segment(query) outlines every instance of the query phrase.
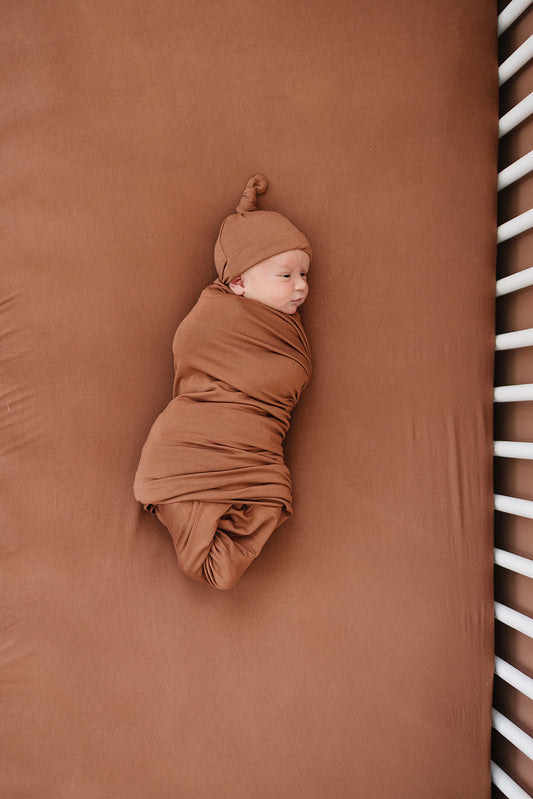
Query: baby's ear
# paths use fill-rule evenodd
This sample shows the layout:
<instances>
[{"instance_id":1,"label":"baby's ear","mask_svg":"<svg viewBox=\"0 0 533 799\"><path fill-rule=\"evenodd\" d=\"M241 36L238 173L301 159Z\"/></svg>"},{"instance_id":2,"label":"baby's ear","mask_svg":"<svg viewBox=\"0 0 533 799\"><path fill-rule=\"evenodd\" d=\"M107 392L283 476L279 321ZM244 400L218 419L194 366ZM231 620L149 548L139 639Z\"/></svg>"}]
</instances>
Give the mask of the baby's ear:
<instances>
[{"instance_id":1,"label":"baby's ear","mask_svg":"<svg viewBox=\"0 0 533 799\"><path fill-rule=\"evenodd\" d=\"M238 276L232 280L229 284L230 289L237 295L243 296L245 289L244 284L242 278L242 276Z\"/></svg>"}]
</instances>

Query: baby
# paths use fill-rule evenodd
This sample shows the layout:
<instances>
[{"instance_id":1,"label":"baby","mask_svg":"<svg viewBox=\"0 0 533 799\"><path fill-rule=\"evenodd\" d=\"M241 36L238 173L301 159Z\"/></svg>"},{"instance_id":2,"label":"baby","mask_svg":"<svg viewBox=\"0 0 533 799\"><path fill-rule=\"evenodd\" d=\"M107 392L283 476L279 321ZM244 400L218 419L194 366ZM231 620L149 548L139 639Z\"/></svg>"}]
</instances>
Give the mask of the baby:
<instances>
[{"instance_id":1,"label":"baby","mask_svg":"<svg viewBox=\"0 0 533 799\"><path fill-rule=\"evenodd\" d=\"M171 535L180 568L187 576L220 589L232 588L260 551L274 530L292 514L290 474L284 462L282 445L290 422L290 413L308 382L311 369L309 345L297 311L308 295L307 277L312 254L308 240L287 218L273 211L257 211L257 196L267 189L265 176L256 175L248 181L235 213L224 219L215 246L215 265L219 277L203 291L195 306L177 329L173 344L175 375L172 400L155 421L144 446L134 484L135 497L162 522Z\"/></svg>"}]
</instances>

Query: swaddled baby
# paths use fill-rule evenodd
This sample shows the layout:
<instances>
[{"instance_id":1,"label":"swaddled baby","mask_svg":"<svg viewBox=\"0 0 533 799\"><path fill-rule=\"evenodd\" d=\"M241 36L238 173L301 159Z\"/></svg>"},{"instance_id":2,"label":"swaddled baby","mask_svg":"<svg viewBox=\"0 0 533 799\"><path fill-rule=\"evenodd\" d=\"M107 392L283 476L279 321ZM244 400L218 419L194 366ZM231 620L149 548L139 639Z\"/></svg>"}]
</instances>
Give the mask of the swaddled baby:
<instances>
[{"instance_id":1,"label":"swaddled baby","mask_svg":"<svg viewBox=\"0 0 533 799\"><path fill-rule=\"evenodd\" d=\"M135 497L165 525L173 539L179 566L188 576L223 590L232 587L259 553L274 530L292 514L290 474L284 462L282 445L290 422L290 413L308 382L311 369L309 345L297 310L308 294L307 276L312 253L308 240L287 218L273 211L257 211L257 196L266 190L268 183L262 174L249 179L235 213L223 220L215 247L215 265L219 277L203 291L197 303L177 329L173 344L175 376L172 400L156 420L144 445L134 484Z\"/></svg>"}]
</instances>

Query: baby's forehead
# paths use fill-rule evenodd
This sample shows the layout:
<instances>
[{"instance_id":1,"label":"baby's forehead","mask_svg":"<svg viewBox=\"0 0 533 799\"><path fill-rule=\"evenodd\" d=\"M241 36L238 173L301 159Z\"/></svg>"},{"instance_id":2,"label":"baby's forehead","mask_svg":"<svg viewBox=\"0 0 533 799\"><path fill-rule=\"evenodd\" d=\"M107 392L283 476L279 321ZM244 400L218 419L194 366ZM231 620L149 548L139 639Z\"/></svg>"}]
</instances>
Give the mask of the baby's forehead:
<instances>
[{"instance_id":1,"label":"baby's forehead","mask_svg":"<svg viewBox=\"0 0 533 799\"><path fill-rule=\"evenodd\" d=\"M308 254L302 250L288 250L275 255L265 261L265 263L271 264L273 266L294 267L301 267L308 266L310 259Z\"/></svg>"}]
</instances>

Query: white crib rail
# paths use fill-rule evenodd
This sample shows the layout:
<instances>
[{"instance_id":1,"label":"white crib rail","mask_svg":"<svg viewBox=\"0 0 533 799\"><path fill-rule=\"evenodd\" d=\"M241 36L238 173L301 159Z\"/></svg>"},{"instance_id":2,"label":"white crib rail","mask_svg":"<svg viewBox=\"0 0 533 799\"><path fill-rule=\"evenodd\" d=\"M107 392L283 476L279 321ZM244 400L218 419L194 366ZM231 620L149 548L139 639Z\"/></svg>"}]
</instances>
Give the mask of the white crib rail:
<instances>
[{"instance_id":1,"label":"white crib rail","mask_svg":"<svg viewBox=\"0 0 533 799\"><path fill-rule=\"evenodd\" d=\"M492 716L492 724L497 733L505 738L526 757L533 761L533 740L512 718L495 707ZM533 580L533 559L499 546L494 548L494 562L496 567L507 570L510 580ZM501 538L505 536L507 516L516 516L533 521L533 500L495 493L494 508L501 516L497 517ZM530 35L499 67L499 85L503 85L524 68L533 69L533 35ZM533 618L517 609L499 601L494 602L494 615L497 622L513 629L521 636L533 637ZM509 684L516 691L533 700L533 679L497 655L495 661L495 676ZM513 186L533 172L533 152L529 152L500 170L497 183L498 191L513 191ZM509 135L533 114L533 91L499 118L499 138ZM491 763L491 778L494 785L509 799L533 799L521 786L507 774L495 754ZM528 209L513 218L500 223L497 230L497 242L501 244L533 229L533 209ZM533 286L533 268L526 265L522 270L498 279L496 286L496 296L501 297ZM495 350L500 352L533 346L533 327L498 333L495 339ZM533 460L533 442L496 440L493 445L495 458ZM533 382L524 384L496 386L494 392L494 403L533 402ZM498 16L498 35L507 30L531 4L532 0L511 0ZM507 413L505 404L500 413ZM528 669L533 673L533 662Z\"/></svg>"}]
</instances>

